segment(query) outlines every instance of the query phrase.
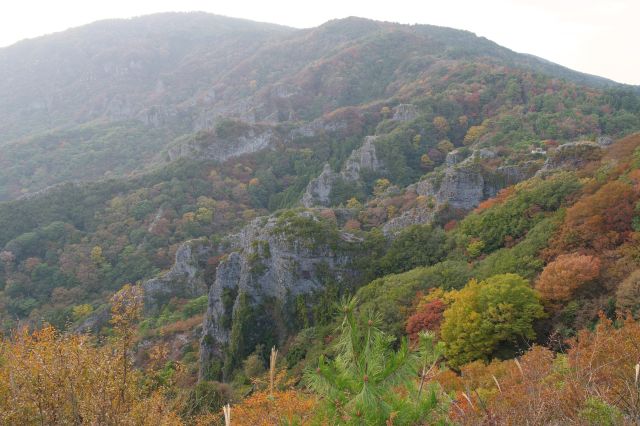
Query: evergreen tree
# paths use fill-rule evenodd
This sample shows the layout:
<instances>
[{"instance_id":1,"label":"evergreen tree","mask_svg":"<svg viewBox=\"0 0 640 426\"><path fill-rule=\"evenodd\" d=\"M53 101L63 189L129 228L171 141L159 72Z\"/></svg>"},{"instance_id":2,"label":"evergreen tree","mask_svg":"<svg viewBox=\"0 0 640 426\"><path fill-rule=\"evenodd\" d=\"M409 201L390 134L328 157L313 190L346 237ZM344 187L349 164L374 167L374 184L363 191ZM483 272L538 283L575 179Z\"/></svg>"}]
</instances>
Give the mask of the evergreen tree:
<instances>
[{"instance_id":1,"label":"evergreen tree","mask_svg":"<svg viewBox=\"0 0 640 426\"><path fill-rule=\"evenodd\" d=\"M356 311L357 299L342 302L343 319L338 329L339 334L335 341L335 356L331 359L321 355L317 369L307 371L305 378L309 387L323 398L318 413L323 422L331 424L365 425L434 423L440 413L441 403L434 385L423 385L428 366L435 368L440 354L433 345L433 339L423 339L423 350L416 352L411 350L405 338L396 352L392 348L393 339L378 329L379 320L375 315L359 316Z\"/></svg>"}]
</instances>

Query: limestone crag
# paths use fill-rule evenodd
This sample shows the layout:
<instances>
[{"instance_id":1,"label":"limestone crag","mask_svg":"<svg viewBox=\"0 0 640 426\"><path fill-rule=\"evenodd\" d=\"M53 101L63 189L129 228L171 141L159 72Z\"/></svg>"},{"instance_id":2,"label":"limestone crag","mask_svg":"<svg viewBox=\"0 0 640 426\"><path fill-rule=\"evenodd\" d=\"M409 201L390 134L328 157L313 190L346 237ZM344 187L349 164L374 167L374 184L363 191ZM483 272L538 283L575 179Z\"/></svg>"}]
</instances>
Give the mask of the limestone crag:
<instances>
[{"instance_id":1,"label":"limestone crag","mask_svg":"<svg viewBox=\"0 0 640 426\"><path fill-rule=\"evenodd\" d=\"M302 204L308 208L317 205L321 205L325 206L330 204L330 196L335 180L338 178L339 174L333 172L329 164L325 164L322 173L316 178L311 180L308 185L305 192L302 197Z\"/></svg>"},{"instance_id":2,"label":"limestone crag","mask_svg":"<svg viewBox=\"0 0 640 426\"><path fill-rule=\"evenodd\" d=\"M155 312L173 297L192 298L207 294L207 285L203 272L208 258L215 250L203 239L186 241L180 245L175 254L175 262L169 271L158 277L149 280L143 283L144 293L144 308L147 313Z\"/></svg>"},{"instance_id":3,"label":"limestone crag","mask_svg":"<svg viewBox=\"0 0 640 426\"><path fill-rule=\"evenodd\" d=\"M205 370L216 360L221 360L230 342L232 331L238 321L249 321L248 315L237 319L238 312L248 309L262 312L252 316L254 322L246 326L255 332L268 323L269 331L275 333L277 339L283 339L287 334L286 326L278 326L278 318L287 318L286 306L292 306L298 296L310 295L323 290L329 280L336 282L353 282L355 272L350 267L351 256L336 247L343 246L348 247L359 244L361 240L351 234L335 232L335 241L322 241L326 235L304 237L295 233L295 225L282 218L273 216L255 219L238 234L228 237L224 244L224 250L230 252L217 268L215 281L209 289L209 303L203 326L203 336L201 342L201 376L206 375ZM309 226L320 223L314 213L306 211L295 215ZM261 337L259 332L254 341L246 345L256 344Z\"/></svg>"},{"instance_id":4,"label":"limestone crag","mask_svg":"<svg viewBox=\"0 0 640 426\"><path fill-rule=\"evenodd\" d=\"M376 136L366 136L363 145L359 148L353 151L347 160L341 173L342 177L347 180L352 181L359 179L361 170L369 170L376 171L382 169L382 163L378 160L374 143Z\"/></svg>"},{"instance_id":5,"label":"limestone crag","mask_svg":"<svg viewBox=\"0 0 640 426\"><path fill-rule=\"evenodd\" d=\"M386 237L390 237L408 226L419 224L427 224L433 222L437 212L437 210L431 205L423 204L425 205L419 205L404 212L399 216L392 218L383 225L382 229L383 233Z\"/></svg>"},{"instance_id":6,"label":"limestone crag","mask_svg":"<svg viewBox=\"0 0 640 426\"><path fill-rule=\"evenodd\" d=\"M394 114L391 120L398 121L410 121L415 119L418 115L418 111L414 104L398 104L394 109Z\"/></svg>"},{"instance_id":7,"label":"limestone crag","mask_svg":"<svg viewBox=\"0 0 640 426\"><path fill-rule=\"evenodd\" d=\"M337 179L343 179L346 181L353 182L359 180L363 170L378 172L384 169L382 162L377 157L375 145L376 136L366 136L362 146L352 152L346 161L340 173L334 172L331 168L329 164L325 164L322 172L318 177L310 181L302 198L302 204L308 208L315 206L328 206L330 203L330 196L334 184Z\"/></svg>"},{"instance_id":8,"label":"limestone crag","mask_svg":"<svg viewBox=\"0 0 640 426\"><path fill-rule=\"evenodd\" d=\"M245 154L254 153L267 148L279 138L277 132L271 126L261 125L249 125L243 122L243 127L238 134L221 136L214 132L201 132L185 140L178 141L168 148L165 154L166 160L170 161L174 161L180 158L196 158L223 162L229 159Z\"/></svg>"},{"instance_id":9,"label":"limestone crag","mask_svg":"<svg viewBox=\"0 0 640 426\"><path fill-rule=\"evenodd\" d=\"M502 166L493 170L483 165L482 160L495 158L495 153L488 150L475 150L471 156L459 163L459 155L449 157L449 161L445 163L445 168L432 173L426 178L410 187L420 195L432 198L438 206L447 204L451 207L458 209L469 210L474 208L483 200L495 196L500 189L519 182L532 176L539 166L537 162L527 162L521 165L507 166Z\"/></svg>"},{"instance_id":10,"label":"limestone crag","mask_svg":"<svg viewBox=\"0 0 640 426\"><path fill-rule=\"evenodd\" d=\"M503 176L508 184L516 183L533 177L541 167L541 161L526 161L519 164L499 166L496 170L497 174Z\"/></svg>"},{"instance_id":11,"label":"limestone crag","mask_svg":"<svg viewBox=\"0 0 640 426\"><path fill-rule=\"evenodd\" d=\"M586 163L597 160L602 156L603 148L597 143L586 141L577 141L568 143L561 145L553 152L549 155L542 168L538 173L540 176L557 170L575 170L585 165Z\"/></svg>"}]
</instances>

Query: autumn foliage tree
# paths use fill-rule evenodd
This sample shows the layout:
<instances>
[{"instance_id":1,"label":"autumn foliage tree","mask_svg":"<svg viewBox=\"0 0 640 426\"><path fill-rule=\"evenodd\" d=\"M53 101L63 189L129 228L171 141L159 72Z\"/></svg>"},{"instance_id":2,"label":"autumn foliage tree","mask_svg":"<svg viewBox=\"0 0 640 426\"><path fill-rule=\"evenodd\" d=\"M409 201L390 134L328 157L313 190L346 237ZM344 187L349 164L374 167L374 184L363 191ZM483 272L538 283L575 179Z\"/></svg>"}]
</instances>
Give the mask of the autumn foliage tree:
<instances>
[{"instance_id":1,"label":"autumn foliage tree","mask_svg":"<svg viewBox=\"0 0 640 426\"><path fill-rule=\"evenodd\" d=\"M620 283L616 291L616 306L619 312L622 313L628 312L633 315L637 315L640 308L640 270L636 270Z\"/></svg>"},{"instance_id":2,"label":"autumn foliage tree","mask_svg":"<svg viewBox=\"0 0 640 426\"><path fill-rule=\"evenodd\" d=\"M275 377L274 389L271 393L266 385L257 380L253 384L258 389L248 397L232 407L231 413L232 425L243 426L268 426L280 424L307 424L313 415L317 404L316 396L294 389L292 379L287 379L285 371L280 371Z\"/></svg>"},{"instance_id":3,"label":"autumn foliage tree","mask_svg":"<svg viewBox=\"0 0 640 426\"><path fill-rule=\"evenodd\" d=\"M493 276L484 281L471 280L463 289L453 293L453 303L444 313L444 319L441 329L441 336L446 345L446 354L450 365L458 367L466 363L479 359L487 360L500 349L507 352L509 347L517 344L519 340L535 338L533 321L545 316L537 295L525 279L515 274L503 274Z\"/></svg>"},{"instance_id":4,"label":"autumn foliage tree","mask_svg":"<svg viewBox=\"0 0 640 426\"><path fill-rule=\"evenodd\" d=\"M576 290L586 283L593 280L599 276L601 263L599 258L591 256L574 253L572 254L562 255L552 262L548 264L542 272L536 284L536 288L539 292L543 300L551 302L565 302L570 300Z\"/></svg>"},{"instance_id":5,"label":"autumn foliage tree","mask_svg":"<svg viewBox=\"0 0 640 426\"><path fill-rule=\"evenodd\" d=\"M568 251L581 250L590 250L595 252L605 249L612 248L623 242L631 233L633 220L635 213L635 205L638 198L637 192L630 184L617 180L605 184L593 194L582 198L567 210L564 222L558 235L552 242L550 253L557 254Z\"/></svg>"},{"instance_id":6,"label":"autumn foliage tree","mask_svg":"<svg viewBox=\"0 0 640 426\"><path fill-rule=\"evenodd\" d=\"M607 425L635 424L640 415L640 388L638 379L640 348L637 343L640 338L640 324L629 317L620 320L617 326L602 314L594 331L583 330L573 339L568 342L569 348L566 354L555 354L547 348L535 346L518 359L503 361L495 361L487 365L478 362L462 366L462 376L442 375L438 377L448 391L457 392L456 404L452 404L451 419L460 424L470 425L485 424L562 424Z\"/></svg>"},{"instance_id":7,"label":"autumn foliage tree","mask_svg":"<svg viewBox=\"0 0 640 426\"><path fill-rule=\"evenodd\" d=\"M150 393L140 387L141 374L137 371L129 371L125 377L122 367L122 358L110 345L99 346L87 335L60 334L51 326L32 333L24 329L13 336L0 342L0 424L14 425L47 424L58 424L149 425L153 424L180 425L181 421L160 392Z\"/></svg>"},{"instance_id":8,"label":"autumn foliage tree","mask_svg":"<svg viewBox=\"0 0 640 426\"><path fill-rule=\"evenodd\" d=\"M407 319L406 328L406 332L412 342L417 342L420 331L432 331L437 334L439 331L443 316L444 311L446 307L445 303L440 299L434 299L418 305L416 312Z\"/></svg>"}]
</instances>

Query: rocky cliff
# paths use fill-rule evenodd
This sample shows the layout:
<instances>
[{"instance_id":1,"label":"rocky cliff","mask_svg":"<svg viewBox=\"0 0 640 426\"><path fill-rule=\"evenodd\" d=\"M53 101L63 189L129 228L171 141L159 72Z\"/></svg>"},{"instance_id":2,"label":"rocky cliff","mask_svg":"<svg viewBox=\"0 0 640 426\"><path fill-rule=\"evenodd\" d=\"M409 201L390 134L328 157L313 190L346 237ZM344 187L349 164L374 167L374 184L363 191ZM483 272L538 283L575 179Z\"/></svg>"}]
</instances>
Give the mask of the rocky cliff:
<instances>
[{"instance_id":1,"label":"rocky cliff","mask_svg":"<svg viewBox=\"0 0 640 426\"><path fill-rule=\"evenodd\" d=\"M281 215L255 219L239 233L230 237L224 242L225 250L229 253L217 268L215 281L209 289L209 303L203 326L200 355L201 367L200 377L214 378L229 372L259 344L280 344L291 331L292 318L299 318L298 324L312 320L311 312L312 306L311 299L326 291L328 287L344 282L352 284L358 282L358 273L353 266L353 256L362 241L353 235L338 231L334 223L318 216L317 211L290 212Z\"/></svg>"},{"instance_id":2,"label":"rocky cliff","mask_svg":"<svg viewBox=\"0 0 640 426\"><path fill-rule=\"evenodd\" d=\"M540 162L527 161L517 165L507 165L494 168L489 168L484 160L492 160L497 155L488 149L473 150L471 155L465 159L463 153L457 150L449 153L446 158L444 168L430 173L427 177L413 185L409 185L406 190L415 192L419 196L425 197L428 201L419 205L388 221L383 227L384 234L388 236L409 225L432 222L440 209L446 206L454 209L467 211L476 207L480 202L497 194L500 189L532 177L540 167Z\"/></svg>"},{"instance_id":3,"label":"rocky cliff","mask_svg":"<svg viewBox=\"0 0 640 426\"><path fill-rule=\"evenodd\" d=\"M425 179L415 184L415 191L420 195L433 198L438 205L449 204L452 208L467 210L473 209L483 200L495 196L500 189L533 176L537 168L535 163L526 163L516 166L504 166L493 169L487 166L482 160L495 158L495 154L488 150L478 150L473 152L471 156L462 161L458 162L458 158L448 157L445 168L431 174Z\"/></svg>"},{"instance_id":4,"label":"rocky cliff","mask_svg":"<svg viewBox=\"0 0 640 426\"><path fill-rule=\"evenodd\" d=\"M191 299L207 294L207 278L205 274L206 262L215 250L206 239L197 239L183 242L176 251L174 263L170 270L155 278L149 279L142 284L144 292L144 311L146 315L157 314L160 309L174 297ZM111 318L110 305L105 305L91 314L79 324L74 327L75 332L96 332L107 326Z\"/></svg>"},{"instance_id":5,"label":"rocky cliff","mask_svg":"<svg viewBox=\"0 0 640 426\"><path fill-rule=\"evenodd\" d=\"M357 182L361 177L361 171L381 172L384 168L382 162L378 159L374 142L375 142L376 136L366 136L362 146L354 150L347 159L342 169L339 173L333 171L329 164L325 164L322 173L316 178L310 181L302 198L302 204L308 208L316 206L326 206L330 205L331 199L331 194L335 183L338 179L342 179L348 182Z\"/></svg>"},{"instance_id":6,"label":"rocky cliff","mask_svg":"<svg viewBox=\"0 0 640 426\"><path fill-rule=\"evenodd\" d=\"M207 260L215 250L205 239L197 239L184 242L178 248L175 255L175 262L169 271L158 277L149 280L143 283L144 293L144 308L146 313L154 313L173 297L192 298L204 295L207 291L207 284L203 273Z\"/></svg>"},{"instance_id":7,"label":"rocky cliff","mask_svg":"<svg viewBox=\"0 0 640 426\"><path fill-rule=\"evenodd\" d=\"M600 144L588 141L582 141L572 142L561 145L553 152L549 155L542 168L538 174L544 174L558 170L575 170L585 165L586 163L600 159L603 152L603 146L607 146L608 141L604 137Z\"/></svg>"},{"instance_id":8,"label":"rocky cliff","mask_svg":"<svg viewBox=\"0 0 640 426\"><path fill-rule=\"evenodd\" d=\"M175 142L169 146L163 156L166 161L172 161L182 158L203 159L223 162L231 158L246 154L253 153L265 149L279 139L279 135L274 127L266 125L257 125L239 121L227 121L225 126L220 126L213 131L203 131Z\"/></svg>"}]
</instances>

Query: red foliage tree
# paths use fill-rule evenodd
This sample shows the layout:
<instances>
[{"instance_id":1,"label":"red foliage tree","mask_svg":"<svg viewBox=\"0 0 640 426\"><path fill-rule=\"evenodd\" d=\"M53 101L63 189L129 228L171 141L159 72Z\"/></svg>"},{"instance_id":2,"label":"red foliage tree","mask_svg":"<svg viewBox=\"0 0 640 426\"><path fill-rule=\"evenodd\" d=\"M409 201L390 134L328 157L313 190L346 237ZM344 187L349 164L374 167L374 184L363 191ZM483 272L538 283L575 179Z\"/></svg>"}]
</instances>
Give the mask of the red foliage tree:
<instances>
[{"instance_id":1,"label":"red foliage tree","mask_svg":"<svg viewBox=\"0 0 640 426\"><path fill-rule=\"evenodd\" d=\"M443 313L446 308L445 303L439 299L435 299L424 304L418 306L417 311L407 319L406 332L412 342L417 341L419 332L424 330L433 331L438 333L443 317Z\"/></svg>"}]
</instances>

